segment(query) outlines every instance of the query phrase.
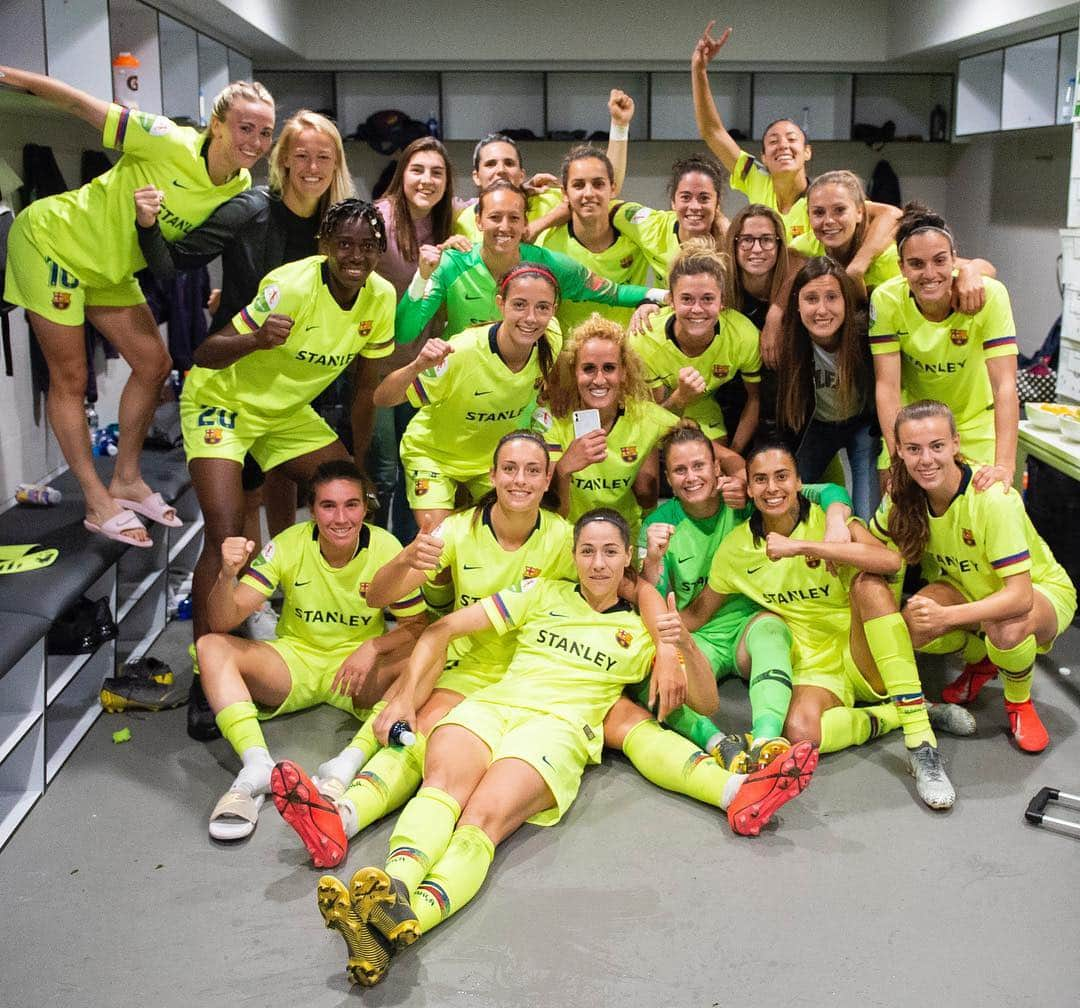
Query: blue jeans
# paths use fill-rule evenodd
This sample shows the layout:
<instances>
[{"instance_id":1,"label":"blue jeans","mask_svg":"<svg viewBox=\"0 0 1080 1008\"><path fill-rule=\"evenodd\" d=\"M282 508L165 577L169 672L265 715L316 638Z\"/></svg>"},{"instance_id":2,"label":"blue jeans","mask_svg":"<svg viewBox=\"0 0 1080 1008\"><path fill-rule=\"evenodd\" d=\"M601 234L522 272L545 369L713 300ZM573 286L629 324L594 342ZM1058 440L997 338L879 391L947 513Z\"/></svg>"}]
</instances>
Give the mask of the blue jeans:
<instances>
[{"instance_id":1,"label":"blue jeans","mask_svg":"<svg viewBox=\"0 0 1080 1008\"><path fill-rule=\"evenodd\" d=\"M856 516L868 521L875 511L880 500L880 489L876 466L880 445L880 434L874 433L875 423L862 414L836 423L812 418L803 435L796 453L796 462L800 479L806 483L818 483L836 452L846 449L851 471L851 496Z\"/></svg>"},{"instance_id":2,"label":"blue jeans","mask_svg":"<svg viewBox=\"0 0 1080 1008\"><path fill-rule=\"evenodd\" d=\"M400 441L409 422L417 411L407 402L393 407L377 408L368 457L368 471L374 483L380 502L379 511L370 517L373 522L391 531L405 546L414 539L418 531L413 514L406 500L403 468L400 463Z\"/></svg>"}]
</instances>

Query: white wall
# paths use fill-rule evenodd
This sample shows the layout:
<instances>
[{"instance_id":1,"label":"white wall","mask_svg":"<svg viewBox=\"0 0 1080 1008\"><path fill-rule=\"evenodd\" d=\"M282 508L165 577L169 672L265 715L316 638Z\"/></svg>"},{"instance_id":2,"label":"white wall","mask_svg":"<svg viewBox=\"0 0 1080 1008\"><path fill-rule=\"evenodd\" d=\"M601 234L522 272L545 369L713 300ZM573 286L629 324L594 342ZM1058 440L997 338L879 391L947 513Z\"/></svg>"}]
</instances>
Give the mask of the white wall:
<instances>
[{"instance_id":1,"label":"white wall","mask_svg":"<svg viewBox=\"0 0 1080 1008\"><path fill-rule=\"evenodd\" d=\"M1075 27L1080 7L1078 3L1062 3L1057 0L961 0L888 0L888 58L895 59L940 48L970 48L980 37L997 38L1068 21Z\"/></svg>"}]
</instances>

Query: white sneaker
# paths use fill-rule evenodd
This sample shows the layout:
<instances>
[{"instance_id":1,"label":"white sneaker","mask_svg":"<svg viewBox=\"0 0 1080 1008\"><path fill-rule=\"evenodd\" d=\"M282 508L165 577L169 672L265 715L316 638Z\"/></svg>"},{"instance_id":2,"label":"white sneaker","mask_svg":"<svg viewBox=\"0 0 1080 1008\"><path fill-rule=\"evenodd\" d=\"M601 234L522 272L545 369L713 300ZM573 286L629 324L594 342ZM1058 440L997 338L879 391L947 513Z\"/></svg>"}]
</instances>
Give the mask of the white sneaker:
<instances>
[{"instance_id":1,"label":"white sneaker","mask_svg":"<svg viewBox=\"0 0 1080 1008\"><path fill-rule=\"evenodd\" d=\"M950 809L955 802L956 793L944 769L944 763L937 749L925 741L914 749L908 751L910 772L915 779L917 793L923 802L932 809Z\"/></svg>"},{"instance_id":2,"label":"white sneaker","mask_svg":"<svg viewBox=\"0 0 1080 1008\"><path fill-rule=\"evenodd\" d=\"M937 730L956 736L965 737L973 736L976 732L977 728L975 717L967 708L951 703L927 703L928 718L932 727Z\"/></svg>"},{"instance_id":3,"label":"white sneaker","mask_svg":"<svg viewBox=\"0 0 1080 1008\"><path fill-rule=\"evenodd\" d=\"M245 629L249 638L253 640L273 640L276 636L276 629L278 621L278 616L268 601L245 620Z\"/></svg>"}]
</instances>

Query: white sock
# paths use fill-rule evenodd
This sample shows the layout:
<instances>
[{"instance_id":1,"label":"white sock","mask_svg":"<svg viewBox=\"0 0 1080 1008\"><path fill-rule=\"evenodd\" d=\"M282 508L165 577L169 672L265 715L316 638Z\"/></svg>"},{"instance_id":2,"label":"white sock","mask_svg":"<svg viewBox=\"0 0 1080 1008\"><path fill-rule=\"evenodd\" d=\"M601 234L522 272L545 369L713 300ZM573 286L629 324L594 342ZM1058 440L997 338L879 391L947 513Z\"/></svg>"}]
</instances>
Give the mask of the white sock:
<instances>
[{"instance_id":1,"label":"white sock","mask_svg":"<svg viewBox=\"0 0 1080 1008\"><path fill-rule=\"evenodd\" d=\"M230 789L247 791L252 795L269 793L271 773L275 763L265 747L251 747L242 753L243 768L234 781Z\"/></svg>"},{"instance_id":2,"label":"white sock","mask_svg":"<svg viewBox=\"0 0 1080 1008\"><path fill-rule=\"evenodd\" d=\"M338 755L320 765L315 773L319 779L335 778L347 787L370 757L370 754L359 748L347 747Z\"/></svg>"},{"instance_id":3,"label":"white sock","mask_svg":"<svg viewBox=\"0 0 1080 1008\"><path fill-rule=\"evenodd\" d=\"M341 818L346 836L350 838L354 836L359 832L357 812L350 801L343 799L335 802L335 806Z\"/></svg>"},{"instance_id":4,"label":"white sock","mask_svg":"<svg viewBox=\"0 0 1080 1008\"><path fill-rule=\"evenodd\" d=\"M726 810L730 803L738 792L742 785L747 779L748 775L744 774L730 774L724 785L721 808Z\"/></svg>"}]
</instances>

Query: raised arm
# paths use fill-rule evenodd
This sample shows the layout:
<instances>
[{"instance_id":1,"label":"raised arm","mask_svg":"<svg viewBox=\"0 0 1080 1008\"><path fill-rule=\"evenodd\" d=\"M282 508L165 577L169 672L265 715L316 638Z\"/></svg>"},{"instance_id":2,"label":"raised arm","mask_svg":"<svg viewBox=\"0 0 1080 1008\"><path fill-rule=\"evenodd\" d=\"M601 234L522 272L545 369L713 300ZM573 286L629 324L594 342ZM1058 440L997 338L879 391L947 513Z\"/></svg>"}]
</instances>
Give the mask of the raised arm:
<instances>
[{"instance_id":1,"label":"raised arm","mask_svg":"<svg viewBox=\"0 0 1080 1008\"><path fill-rule=\"evenodd\" d=\"M733 31L731 27L726 28L717 40L710 35L716 21L710 21L695 46L691 62L692 89L696 121L701 137L729 173L733 171L736 163L742 152L738 143L730 134L721 119L712 96L708 80L708 65L727 41Z\"/></svg>"},{"instance_id":2,"label":"raised arm","mask_svg":"<svg viewBox=\"0 0 1080 1008\"><path fill-rule=\"evenodd\" d=\"M228 537L223 540L221 548L221 565L218 576L211 590L207 605L210 628L214 633L226 633L232 630L258 609L267 598L254 588L237 580L238 575L245 569L254 550L254 543L244 537Z\"/></svg>"},{"instance_id":3,"label":"raised arm","mask_svg":"<svg viewBox=\"0 0 1080 1008\"><path fill-rule=\"evenodd\" d=\"M628 155L628 130L634 114L635 106L633 98L619 89L611 89L608 105L611 118L611 126L607 154L613 168L614 176L612 193L616 197L622 189L625 181Z\"/></svg>"},{"instance_id":4,"label":"raised arm","mask_svg":"<svg viewBox=\"0 0 1080 1008\"><path fill-rule=\"evenodd\" d=\"M407 390L421 373L442 363L453 350L452 344L434 336L425 343L414 360L386 376L373 391L374 405L382 407L391 407L407 401Z\"/></svg>"},{"instance_id":5,"label":"raised arm","mask_svg":"<svg viewBox=\"0 0 1080 1008\"><path fill-rule=\"evenodd\" d=\"M366 600L372 607L383 607L419 588L427 581L429 571L437 570L444 546L443 540L425 531L420 531L412 542L376 572L366 593Z\"/></svg>"},{"instance_id":6,"label":"raised arm","mask_svg":"<svg viewBox=\"0 0 1080 1008\"><path fill-rule=\"evenodd\" d=\"M249 333L239 333L231 321L224 328L208 337L194 352L194 361L197 365L213 369L224 369L254 351L271 349L285 343L292 329L293 321L289 316L271 313L256 331Z\"/></svg>"},{"instance_id":7,"label":"raised arm","mask_svg":"<svg viewBox=\"0 0 1080 1008\"><path fill-rule=\"evenodd\" d=\"M7 66L0 66L0 83L12 87L22 89L83 120L100 132L104 126L110 103L86 93L54 78Z\"/></svg>"},{"instance_id":8,"label":"raised arm","mask_svg":"<svg viewBox=\"0 0 1080 1008\"><path fill-rule=\"evenodd\" d=\"M888 249L895 239L897 227L902 214L899 209L892 205L866 201L867 227L862 243L846 269L856 279L861 279L865 274L876 257Z\"/></svg>"}]
</instances>

